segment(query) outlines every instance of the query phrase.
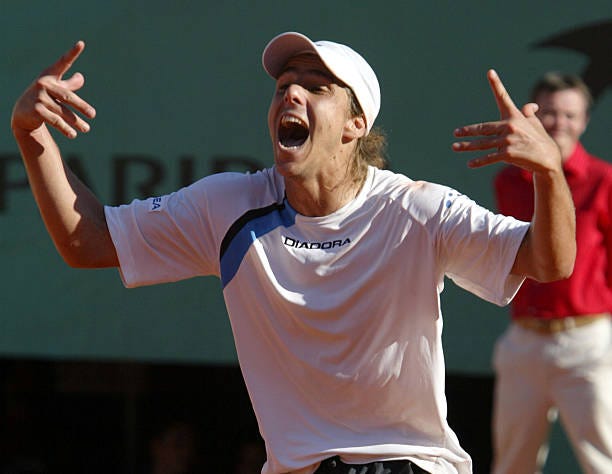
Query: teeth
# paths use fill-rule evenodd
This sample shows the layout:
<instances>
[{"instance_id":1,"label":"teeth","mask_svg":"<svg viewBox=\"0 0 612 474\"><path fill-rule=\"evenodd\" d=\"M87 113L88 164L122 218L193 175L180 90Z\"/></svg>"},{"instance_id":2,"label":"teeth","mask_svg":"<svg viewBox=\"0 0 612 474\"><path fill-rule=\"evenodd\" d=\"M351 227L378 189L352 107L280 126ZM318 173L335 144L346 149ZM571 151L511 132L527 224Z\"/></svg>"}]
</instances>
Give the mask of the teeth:
<instances>
[{"instance_id":1,"label":"teeth","mask_svg":"<svg viewBox=\"0 0 612 474\"><path fill-rule=\"evenodd\" d=\"M290 114L286 114L281 116L279 127L277 132L278 134L278 140L281 145L286 148L296 148L302 146L308 138L309 132L306 122L297 117Z\"/></svg>"},{"instance_id":2,"label":"teeth","mask_svg":"<svg viewBox=\"0 0 612 474\"><path fill-rule=\"evenodd\" d=\"M307 126L305 122L298 118L293 116L286 115L281 118L281 125L297 124L306 128Z\"/></svg>"}]
</instances>

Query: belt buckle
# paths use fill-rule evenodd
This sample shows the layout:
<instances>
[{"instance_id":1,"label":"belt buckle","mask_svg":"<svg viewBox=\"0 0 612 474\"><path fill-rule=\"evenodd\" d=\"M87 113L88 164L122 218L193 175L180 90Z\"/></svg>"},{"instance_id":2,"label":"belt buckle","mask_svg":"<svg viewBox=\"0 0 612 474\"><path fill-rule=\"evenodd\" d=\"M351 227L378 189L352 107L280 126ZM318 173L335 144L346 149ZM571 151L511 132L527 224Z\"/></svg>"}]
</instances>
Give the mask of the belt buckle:
<instances>
[{"instance_id":1,"label":"belt buckle","mask_svg":"<svg viewBox=\"0 0 612 474\"><path fill-rule=\"evenodd\" d=\"M549 333L553 334L564 331L570 328L575 326L573 318L569 317L554 319L549 320Z\"/></svg>"}]
</instances>

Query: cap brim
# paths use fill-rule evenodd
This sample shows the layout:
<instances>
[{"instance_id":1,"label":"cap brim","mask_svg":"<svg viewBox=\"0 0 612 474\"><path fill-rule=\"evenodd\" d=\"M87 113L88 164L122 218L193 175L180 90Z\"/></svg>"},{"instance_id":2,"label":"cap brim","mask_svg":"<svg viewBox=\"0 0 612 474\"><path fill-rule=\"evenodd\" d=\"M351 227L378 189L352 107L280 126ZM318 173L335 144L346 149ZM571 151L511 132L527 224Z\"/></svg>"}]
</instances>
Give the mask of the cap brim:
<instances>
[{"instance_id":1,"label":"cap brim","mask_svg":"<svg viewBox=\"0 0 612 474\"><path fill-rule=\"evenodd\" d=\"M276 79L281 73L288 60L298 54L305 52L313 52L318 54L315 44L309 38L302 34L295 32L287 32L279 35L272 39L265 48L262 57L263 67L270 76Z\"/></svg>"}]
</instances>

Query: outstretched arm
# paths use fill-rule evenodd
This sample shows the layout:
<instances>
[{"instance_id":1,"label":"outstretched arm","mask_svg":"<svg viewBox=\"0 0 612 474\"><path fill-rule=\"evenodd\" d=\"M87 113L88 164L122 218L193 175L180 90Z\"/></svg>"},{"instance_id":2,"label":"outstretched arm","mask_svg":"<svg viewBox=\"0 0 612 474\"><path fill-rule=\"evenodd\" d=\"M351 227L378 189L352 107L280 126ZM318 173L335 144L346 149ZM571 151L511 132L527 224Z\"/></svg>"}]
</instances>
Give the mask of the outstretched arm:
<instances>
[{"instance_id":1,"label":"outstretched arm","mask_svg":"<svg viewBox=\"0 0 612 474\"><path fill-rule=\"evenodd\" d=\"M26 90L15 104L11 119L12 130L19 146L32 191L48 231L58 251L69 265L77 267L105 267L118 265L116 253L107 226L102 205L89 189L77 178L63 162L60 151L48 128L53 127L69 138L75 138L79 132L89 132L89 125L80 115L90 119L95 117L95 109L75 93L84 85L84 78L79 72L66 79L62 78L85 48L84 42L79 41L55 63L44 71Z\"/></svg>"},{"instance_id":2,"label":"outstretched arm","mask_svg":"<svg viewBox=\"0 0 612 474\"><path fill-rule=\"evenodd\" d=\"M500 121L479 123L455 129L455 137L481 137L470 141L459 141L453 144L454 151L476 151L494 149L490 153L469 161L468 166L476 168L503 161L523 168L533 173L535 195L534 212L530 228L518 252L511 273L527 276L539 281L549 281L569 277L573 269L576 253L575 230L575 214L573 200L563 173L561 156L557 145L547 133L536 115L538 105L531 103L527 104L520 110L516 107L496 72L490 69L487 76L501 115Z\"/></svg>"}]
</instances>

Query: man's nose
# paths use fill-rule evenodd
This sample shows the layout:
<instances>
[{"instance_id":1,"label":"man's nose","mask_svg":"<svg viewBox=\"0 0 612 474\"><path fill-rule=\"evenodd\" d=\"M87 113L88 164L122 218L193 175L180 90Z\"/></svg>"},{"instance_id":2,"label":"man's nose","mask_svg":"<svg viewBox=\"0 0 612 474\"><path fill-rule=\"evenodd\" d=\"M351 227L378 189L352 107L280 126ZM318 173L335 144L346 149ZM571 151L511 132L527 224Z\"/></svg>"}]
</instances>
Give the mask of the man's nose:
<instances>
[{"instance_id":1,"label":"man's nose","mask_svg":"<svg viewBox=\"0 0 612 474\"><path fill-rule=\"evenodd\" d=\"M548 127L551 131L564 129L567 126L566 121L563 116L555 115L552 119L549 127Z\"/></svg>"},{"instance_id":2,"label":"man's nose","mask_svg":"<svg viewBox=\"0 0 612 474\"><path fill-rule=\"evenodd\" d=\"M286 103L291 103L304 104L304 89L300 85L296 84L291 84L286 88L285 92L284 99Z\"/></svg>"}]
</instances>

